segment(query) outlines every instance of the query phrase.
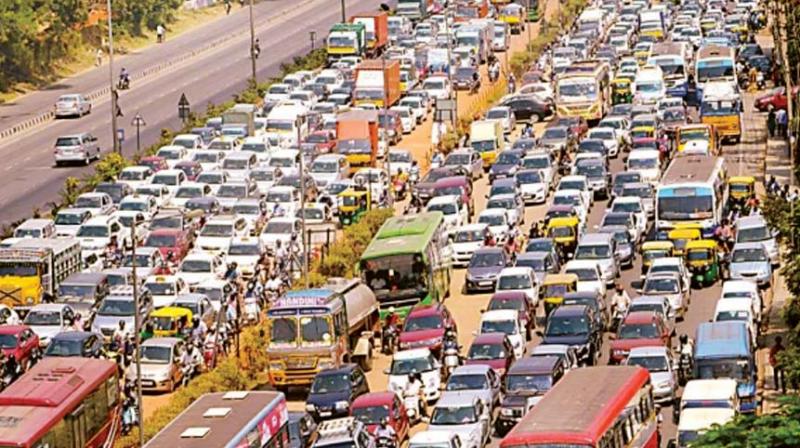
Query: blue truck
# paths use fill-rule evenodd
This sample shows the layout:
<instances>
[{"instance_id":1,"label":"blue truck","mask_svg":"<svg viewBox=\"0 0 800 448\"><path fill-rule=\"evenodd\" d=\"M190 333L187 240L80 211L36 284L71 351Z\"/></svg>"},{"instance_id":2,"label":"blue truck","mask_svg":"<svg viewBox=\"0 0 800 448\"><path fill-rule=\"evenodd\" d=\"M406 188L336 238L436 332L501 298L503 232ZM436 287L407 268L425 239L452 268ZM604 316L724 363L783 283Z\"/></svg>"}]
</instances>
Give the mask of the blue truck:
<instances>
[{"instance_id":1,"label":"blue truck","mask_svg":"<svg viewBox=\"0 0 800 448\"><path fill-rule=\"evenodd\" d=\"M730 378L737 381L737 393L739 397L741 413L754 413L758 406L756 395L756 366L753 345L750 335L745 323L740 321L726 321L700 324L697 330L694 351L694 379L707 379Z\"/></svg>"}]
</instances>

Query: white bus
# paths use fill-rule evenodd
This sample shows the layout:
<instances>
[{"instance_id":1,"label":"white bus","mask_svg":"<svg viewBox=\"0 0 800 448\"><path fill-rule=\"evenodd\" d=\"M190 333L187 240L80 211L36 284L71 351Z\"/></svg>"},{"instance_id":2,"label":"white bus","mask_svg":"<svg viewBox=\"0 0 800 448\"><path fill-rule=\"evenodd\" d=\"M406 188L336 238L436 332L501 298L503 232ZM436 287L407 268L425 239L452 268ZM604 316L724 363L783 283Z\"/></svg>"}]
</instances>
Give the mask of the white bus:
<instances>
[{"instance_id":1,"label":"white bus","mask_svg":"<svg viewBox=\"0 0 800 448\"><path fill-rule=\"evenodd\" d=\"M704 237L710 236L722 218L724 205L726 201L727 191L725 187L726 174L723 158L707 155L687 155L676 157L669 165L658 187L656 195L656 226L658 231L671 230L681 223L698 223Z\"/></svg>"},{"instance_id":2,"label":"white bus","mask_svg":"<svg viewBox=\"0 0 800 448\"><path fill-rule=\"evenodd\" d=\"M735 56L735 50L732 48L713 45L701 47L696 56L695 70L696 93L698 102L702 100L702 94L705 83L715 81L724 81L736 84L737 78Z\"/></svg>"}]
</instances>

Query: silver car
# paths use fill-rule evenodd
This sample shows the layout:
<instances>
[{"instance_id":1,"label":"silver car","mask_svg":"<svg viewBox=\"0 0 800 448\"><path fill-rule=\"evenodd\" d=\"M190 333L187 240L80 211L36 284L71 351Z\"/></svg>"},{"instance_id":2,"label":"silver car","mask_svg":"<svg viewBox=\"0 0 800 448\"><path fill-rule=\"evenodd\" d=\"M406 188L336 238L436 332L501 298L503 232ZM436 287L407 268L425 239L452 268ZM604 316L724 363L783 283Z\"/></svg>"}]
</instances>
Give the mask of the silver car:
<instances>
[{"instance_id":1,"label":"silver car","mask_svg":"<svg viewBox=\"0 0 800 448\"><path fill-rule=\"evenodd\" d=\"M78 117L91 113L92 105L82 94L67 94L59 97L56 102L54 108L54 114L56 118L73 116Z\"/></svg>"},{"instance_id":2,"label":"silver car","mask_svg":"<svg viewBox=\"0 0 800 448\"><path fill-rule=\"evenodd\" d=\"M736 243L744 243L761 242L766 248L773 266L775 266L780 262L779 251L775 236L775 232L771 230L762 216L756 215L751 216L741 217L735 222L736 232Z\"/></svg>"},{"instance_id":3,"label":"silver car","mask_svg":"<svg viewBox=\"0 0 800 448\"><path fill-rule=\"evenodd\" d=\"M764 244L760 242L736 243L730 255L730 279L735 280L747 280L756 282L758 286L767 288L771 286L772 278L772 268L769 254Z\"/></svg>"},{"instance_id":4,"label":"silver car","mask_svg":"<svg viewBox=\"0 0 800 448\"><path fill-rule=\"evenodd\" d=\"M56 139L54 154L55 165L59 166L67 162L81 162L86 165L90 164L92 160L99 160L101 154L101 150L97 138L89 133L76 134L61 136Z\"/></svg>"},{"instance_id":5,"label":"silver car","mask_svg":"<svg viewBox=\"0 0 800 448\"><path fill-rule=\"evenodd\" d=\"M141 350L141 381L142 389L146 391L161 391L172 392L182 379L183 373L180 363L184 343L180 338L166 337L158 337L149 339L142 343Z\"/></svg>"},{"instance_id":6,"label":"silver car","mask_svg":"<svg viewBox=\"0 0 800 448\"><path fill-rule=\"evenodd\" d=\"M464 395L473 395L479 398L484 404L489 406L490 410L499 405L501 398L501 382L499 377L495 371L489 365L464 365L456 368L450 375L445 386L445 391L457 391Z\"/></svg>"},{"instance_id":7,"label":"silver car","mask_svg":"<svg viewBox=\"0 0 800 448\"><path fill-rule=\"evenodd\" d=\"M655 401L669 403L674 403L676 392L678 386L677 375L673 367L675 363L668 348L663 346L651 346L649 347L639 347L631 349L625 364L639 366L644 368L649 371Z\"/></svg>"},{"instance_id":8,"label":"silver car","mask_svg":"<svg viewBox=\"0 0 800 448\"><path fill-rule=\"evenodd\" d=\"M463 448L481 448L488 442L491 432L491 420L492 416L489 409L479 398L473 395L463 395L458 392L444 392L433 409L428 427L428 431L444 431L456 433L460 438Z\"/></svg>"},{"instance_id":9,"label":"silver car","mask_svg":"<svg viewBox=\"0 0 800 448\"><path fill-rule=\"evenodd\" d=\"M671 309L671 315L668 317L673 317L677 320L682 320L688 306L689 291L683 289L683 283L679 275L674 272L661 272L659 273L649 273L645 279L642 288L638 292L644 297L659 296L666 297L669 301Z\"/></svg>"},{"instance_id":10,"label":"silver car","mask_svg":"<svg viewBox=\"0 0 800 448\"><path fill-rule=\"evenodd\" d=\"M471 149L463 149L454 151L448 155L443 164L444 167L453 167L462 170L464 175L467 175L474 179L480 179L483 175L483 161L479 153Z\"/></svg>"}]
</instances>

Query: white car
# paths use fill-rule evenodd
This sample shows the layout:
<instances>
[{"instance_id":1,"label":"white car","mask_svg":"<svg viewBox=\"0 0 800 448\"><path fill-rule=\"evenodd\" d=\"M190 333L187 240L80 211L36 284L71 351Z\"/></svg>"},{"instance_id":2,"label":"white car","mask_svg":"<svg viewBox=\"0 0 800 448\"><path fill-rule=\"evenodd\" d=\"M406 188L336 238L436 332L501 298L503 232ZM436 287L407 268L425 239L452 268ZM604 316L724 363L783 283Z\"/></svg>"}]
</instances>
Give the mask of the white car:
<instances>
[{"instance_id":1,"label":"white car","mask_svg":"<svg viewBox=\"0 0 800 448\"><path fill-rule=\"evenodd\" d=\"M175 192L182 183L186 182L187 178L184 171L175 169L168 169L159 171L153 175L151 182L153 184L165 186L170 192L170 195L174 195Z\"/></svg>"},{"instance_id":2,"label":"white car","mask_svg":"<svg viewBox=\"0 0 800 448\"><path fill-rule=\"evenodd\" d=\"M540 286L537 280L535 272L531 267L515 266L517 267L509 267L505 268L498 274L495 289L496 292L505 291L520 291L525 293L532 308L536 308L538 306Z\"/></svg>"},{"instance_id":3,"label":"white car","mask_svg":"<svg viewBox=\"0 0 800 448\"><path fill-rule=\"evenodd\" d=\"M542 151L527 154L522 160L522 169L533 169L541 171L544 177L544 182L547 184L548 188L552 188L557 170L557 164L555 158L550 152Z\"/></svg>"},{"instance_id":4,"label":"white car","mask_svg":"<svg viewBox=\"0 0 800 448\"><path fill-rule=\"evenodd\" d=\"M602 140L607 152L608 156L612 158L617 157L620 149L619 146L620 137L614 128L606 127L596 127L589 130L586 138Z\"/></svg>"},{"instance_id":5,"label":"white car","mask_svg":"<svg viewBox=\"0 0 800 448\"><path fill-rule=\"evenodd\" d=\"M625 363L626 365L639 366L647 369L650 375L650 382L653 386L654 401L660 402L673 403L675 398L678 387L677 373L674 369L675 363L669 348L661 346L649 346L647 347L636 347L631 349Z\"/></svg>"},{"instance_id":6,"label":"white car","mask_svg":"<svg viewBox=\"0 0 800 448\"><path fill-rule=\"evenodd\" d=\"M416 120L410 107L404 106L393 106L389 110L397 112L400 118L403 133L406 134L412 133L416 126Z\"/></svg>"},{"instance_id":7,"label":"white car","mask_svg":"<svg viewBox=\"0 0 800 448\"><path fill-rule=\"evenodd\" d=\"M225 272L226 266L222 259L219 255L200 252L194 252L187 255L182 261L175 275L186 283L190 287L191 287L212 278L220 278Z\"/></svg>"},{"instance_id":8,"label":"white car","mask_svg":"<svg viewBox=\"0 0 800 448\"><path fill-rule=\"evenodd\" d=\"M236 237L232 239L225 260L226 263L235 262L243 276L248 277L255 273L255 268L261 256L265 251L259 238L249 237Z\"/></svg>"},{"instance_id":9,"label":"white car","mask_svg":"<svg viewBox=\"0 0 800 448\"><path fill-rule=\"evenodd\" d=\"M504 242L508 234L509 226L512 221L509 218L508 210L502 209L488 209L481 212L478 217L477 222L488 225L489 230L492 234L496 242L500 243Z\"/></svg>"},{"instance_id":10,"label":"white car","mask_svg":"<svg viewBox=\"0 0 800 448\"><path fill-rule=\"evenodd\" d=\"M435 401L440 397L441 393L442 380L441 375L441 364L431 352L426 348L421 348L401 351L396 352L392 358L391 366L383 372L389 376L388 381L388 390L401 395L408 385L410 373L416 373L420 374L423 385L423 390L425 397L428 402Z\"/></svg>"},{"instance_id":11,"label":"white car","mask_svg":"<svg viewBox=\"0 0 800 448\"><path fill-rule=\"evenodd\" d=\"M117 217L111 216L97 216L91 218L81 225L76 234L76 237L80 244L81 248L82 256L86 258L93 254L99 257L110 243L112 238L116 238L118 245L122 239L122 227Z\"/></svg>"},{"instance_id":12,"label":"white car","mask_svg":"<svg viewBox=\"0 0 800 448\"><path fill-rule=\"evenodd\" d=\"M158 184L141 184L134 190L134 194L153 196L156 200L159 207L167 207L171 202L173 195L172 191L165 185Z\"/></svg>"},{"instance_id":13,"label":"white car","mask_svg":"<svg viewBox=\"0 0 800 448\"><path fill-rule=\"evenodd\" d=\"M751 335L752 341L756 341L758 336L760 322L755 313L752 301L748 298L732 298L724 300L719 300L716 305L713 320L714 322L729 321L740 321L745 323Z\"/></svg>"},{"instance_id":14,"label":"white car","mask_svg":"<svg viewBox=\"0 0 800 448\"><path fill-rule=\"evenodd\" d=\"M412 96L407 96L403 98L398 102L398 106L408 107L412 112L417 124L421 124L424 120L427 114L427 107L426 103L423 98Z\"/></svg>"},{"instance_id":15,"label":"white car","mask_svg":"<svg viewBox=\"0 0 800 448\"><path fill-rule=\"evenodd\" d=\"M495 195L488 199L486 205L486 210L497 209L506 210L510 221L514 225L520 225L524 223L525 206L522 200L519 196L512 194L498 194L500 195Z\"/></svg>"},{"instance_id":16,"label":"white car","mask_svg":"<svg viewBox=\"0 0 800 448\"><path fill-rule=\"evenodd\" d=\"M149 277L145 280L144 287L148 289L152 295L153 305L155 309L170 306L173 304L179 295L189 293L189 289L184 281L180 278L174 275L155 275Z\"/></svg>"},{"instance_id":17,"label":"white car","mask_svg":"<svg viewBox=\"0 0 800 448\"><path fill-rule=\"evenodd\" d=\"M134 189L140 185L149 183L154 172L148 166L131 166L129 167L125 167L120 173L117 178L117 182L127 184L133 189Z\"/></svg>"},{"instance_id":18,"label":"white car","mask_svg":"<svg viewBox=\"0 0 800 448\"><path fill-rule=\"evenodd\" d=\"M486 120L495 120L501 123L505 134L510 134L514 129L516 125L516 120L514 114L509 107L503 106L498 106L490 109L486 112L485 117Z\"/></svg>"},{"instance_id":19,"label":"white car","mask_svg":"<svg viewBox=\"0 0 800 448\"><path fill-rule=\"evenodd\" d=\"M267 190L265 196L266 210L273 215L276 210L283 210L283 216L294 216L300 205L300 192L294 186L274 186Z\"/></svg>"},{"instance_id":20,"label":"white car","mask_svg":"<svg viewBox=\"0 0 800 448\"><path fill-rule=\"evenodd\" d=\"M425 79L422 85L422 89L428 92L431 97L437 99L447 99L451 97L452 89L450 82L446 76L434 75L435 76L430 76Z\"/></svg>"},{"instance_id":21,"label":"white car","mask_svg":"<svg viewBox=\"0 0 800 448\"><path fill-rule=\"evenodd\" d=\"M184 146L176 145L168 145L160 148L155 155L165 160L167 165L170 169L174 169L178 162L188 159L188 151Z\"/></svg>"},{"instance_id":22,"label":"white car","mask_svg":"<svg viewBox=\"0 0 800 448\"><path fill-rule=\"evenodd\" d=\"M443 213L445 226L446 231L450 231L469 222L468 208L461 203L461 197L456 195L444 195L432 198L426 206L426 211L439 211Z\"/></svg>"},{"instance_id":23,"label":"white car","mask_svg":"<svg viewBox=\"0 0 800 448\"><path fill-rule=\"evenodd\" d=\"M469 394L463 394L459 391L449 391L444 393L433 409L427 431L434 431L453 432L457 434L461 443L461 448L481 448L489 441L493 427L491 423L492 417L491 405L482 401L479 397Z\"/></svg>"},{"instance_id":24,"label":"white car","mask_svg":"<svg viewBox=\"0 0 800 448\"><path fill-rule=\"evenodd\" d=\"M661 257L653 260L648 272L656 273L669 272L676 273L681 279L684 290L689 290L691 283L691 274L686 265L685 259L681 257Z\"/></svg>"},{"instance_id":25,"label":"white car","mask_svg":"<svg viewBox=\"0 0 800 448\"><path fill-rule=\"evenodd\" d=\"M277 246L279 240L282 247L287 248L291 246L293 241L300 236L301 230L301 220L293 216L287 216L283 217L276 217L269 220L262 230L259 237L263 246L273 252Z\"/></svg>"},{"instance_id":26,"label":"white car","mask_svg":"<svg viewBox=\"0 0 800 448\"><path fill-rule=\"evenodd\" d=\"M658 184L661 176L661 170L660 151L652 149L638 149L630 152L626 164L627 171L636 171L640 173L642 178L642 182L650 183L652 185Z\"/></svg>"},{"instance_id":27,"label":"white car","mask_svg":"<svg viewBox=\"0 0 800 448\"><path fill-rule=\"evenodd\" d=\"M388 151L387 158L388 156L388 163L387 168L393 177L397 175L402 170L405 174L409 174L414 160L410 150L395 148Z\"/></svg>"},{"instance_id":28,"label":"white car","mask_svg":"<svg viewBox=\"0 0 800 448\"><path fill-rule=\"evenodd\" d=\"M588 217L588 205L585 201L585 193L579 190L558 190L553 194L552 205L570 205L575 208L580 224L581 228L585 228Z\"/></svg>"},{"instance_id":29,"label":"white car","mask_svg":"<svg viewBox=\"0 0 800 448\"><path fill-rule=\"evenodd\" d=\"M38 335L40 347L45 347L55 335L70 328L75 317L75 313L69 305L52 303L50 304L39 304L32 307L25 317L23 323L31 328L32 331Z\"/></svg>"},{"instance_id":30,"label":"white car","mask_svg":"<svg viewBox=\"0 0 800 448\"><path fill-rule=\"evenodd\" d=\"M601 269L599 265L596 261L588 260L569 260L565 266L564 271L565 274L574 274L578 276L578 282L576 286L578 292L594 292L603 297L605 297L607 289L606 283L602 277Z\"/></svg>"},{"instance_id":31,"label":"white car","mask_svg":"<svg viewBox=\"0 0 800 448\"><path fill-rule=\"evenodd\" d=\"M611 212L632 213L635 217L635 221L639 231L639 235L645 235L647 230L648 216L641 198L633 196L627 196L615 198L609 210Z\"/></svg>"},{"instance_id":32,"label":"white car","mask_svg":"<svg viewBox=\"0 0 800 448\"><path fill-rule=\"evenodd\" d=\"M107 215L112 213L116 208L110 195L106 193L90 192L79 195L72 207L88 210L92 216Z\"/></svg>"},{"instance_id":33,"label":"white car","mask_svg":"<svg viewBox=\"0 0 800 448\"><path fill-rule=\"evenodd\" d=\"M202 168L202 171L206 173L215 170L219 169L225 157L226 152L218 150L200 150L192 152L188 160L199 163Z\"/></svg>"},{"instance_id":34,"label":"white car","mask_svg":"<svg viewBox=\"0 0 800 448\"><path fill-rule=\"evenodd\" d=\"M153 196L147 195L129 195L121 199L118 208L119 211L129 211L140 212L144 217L147 222L155 215L158 210L158 205L157 201Z\"/></svg>"},{"instance_id":35,"label":"white car","mask_svg":"<svg viewBox=\"0 0 800 448\"><path fill-rule=\"evenodd\" d=\"M541 204L545 202L550 191L550 187L542 170L532 169L526 169L516 173L515 178L519 186L519 190L526 205L531 204Z\"/></svg>"},{"instance_id":36,"label":"white car","mask_svg":"<svg viewBox=\"0 0 800 448\"><path fill-rule=\"evenodd\" d=\"M566 190L576 190L580 191L583 198L583 204L587 206L587 211L592 206L594 198L589 182L586 176L580 175L569 175L561 178L555 191Z\"/></svg>"},{"instance_id":37,"label":"white car","mask_svg":"<svg viewBox=\"0 0 800 448\"><path fill-rule=\"evenodd\" d=\"M483 223L461 225L451 232L450 239L451 247L453 255L453 264L457 267L467 267L474 252L485 244L484 242L489 231L488 225Z\"/></svg>"},{"instance_id":38,"label":"white car","mask_svg":"<svg viewBox=\"0 0 800 448\"><path fill-rule=\"evenodd\" d=\"M185 207L188 201L194 199L208 197L213 195L212 188L207 184L195 182L187 182L178 187L174 195L170 200L170 205L181 209Z\"/></svg>"},{"instance_id":39,"label":"white car","mask_svg":"<svg viewBox=\"0 0 800 448\"><path fill-rule=\"evenodd\" d=\"M354 175L352 179L355 185L362 186L370 188L371 196L372 203L381 203L386 196L389 188L389 177L385 169L374 168L360 168Z\"/></svg>"},{"instance_id":40,"label":"white car","mask_svg":"<svg viewBox=\"0 0 800 448\"><path fill-rule=\"evenodd\" d=\"M279 83L275 83L270 86L266 93L263 100L267 103L275 103L279 102L283 100L289 99L289 96L293 90L293 86L289 84Z\"/></svg>"},{"instance_id":41,"label":"white car","mask_svg":"<svg viewBox=\"0 0 800 448\"><path fill-rule=\"evenodd\" d=\"M209 219L200 231L195 243L195 247L203 251L214 253L227 253L230 244L231 238L238 236L246 236L250 234L250 229L245 218L237 216L228 215L226 216L219 216Z\"/></svg>"},{"instance_id":42,"label":"white car","mask_svg":"<svg viewBox=\"0 0 800 448\"><path fill-rule=\"evenodd\" d=\"M515 359L522 359L525 349L525 334L524 327L520 318L518 310L504 309L506 310L492 310L482 313L479 329L475 334L496 333L502 333L506 335L511 343L513 348Z\"/></svg>"},{"instance_id":43,"label":"white car","mask_svg":"<svg viewBox=\"0 0 800 448\"><path fill-rule=\"evenodd\" d=\"M760 320L763 308L762 297L757 285L753 282L746 280L727 280L722 285L722 290L719 301L730 299L734 299L747 298L752 301L757 320Z\"/></svg>"},{"instance_id":44,"label":"white car","mask_svg":"<svg viewBox=\"0 0 800 448\"><path fill-rule=\"evenodd\" d=\"M541 100L546 102L550 101L554 101L554 92L552 87L549 83L543 82L535 82L533 83L525 84L516 92L522 95L531 94Z\"/></svg>"}]
</instances>

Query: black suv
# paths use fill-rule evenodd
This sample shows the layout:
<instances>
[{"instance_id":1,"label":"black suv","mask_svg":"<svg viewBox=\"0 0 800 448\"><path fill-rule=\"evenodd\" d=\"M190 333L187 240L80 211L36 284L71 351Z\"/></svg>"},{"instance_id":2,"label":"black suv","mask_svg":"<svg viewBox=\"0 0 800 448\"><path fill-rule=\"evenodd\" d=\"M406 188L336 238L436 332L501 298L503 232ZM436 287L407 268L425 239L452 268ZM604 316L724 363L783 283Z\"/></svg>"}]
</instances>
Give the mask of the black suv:
<instances>
[{"instance_id":1,"label":"black suv","mask_svg":"<svg viewBox=\"0 0 800 448\"><path fill-rule=\"evenodd\" d=\"M578 354L579 362L585 365L593 365L599 355L602 342L602 329L598 324L592 308L585 305L562 305L556 309L548 316L545 331L536 333L543 337L543 344L563 344L576 347Z\"/></svg>"},{"instance_id":2,"label":"black suv","mask_svg":"<svg viewBox=\"0 0 800 448\"><path fill-rule=\"evenodd\" d=\"M503 390L505 394L501 404L501 409L495 424L498 435L503 436L518 423L541 398L549 390L563 377L567 370L566 360L557 355L521 358L510 367L504 379Z\"/></svg>"},{"instance_id":3,"label":"black suv","mask_svg":"<svg viewBox=\"0 0 800 448\"><path fill-rule=\"evenodd\" d=\"M369 386L366 378L360 367L355 364L346 364L340 367L323 370L314 378L306 403L306 409L316 421L340 417L349 416L350 404L358 397L369 392Z\"/></svg>"}]
</instances>

